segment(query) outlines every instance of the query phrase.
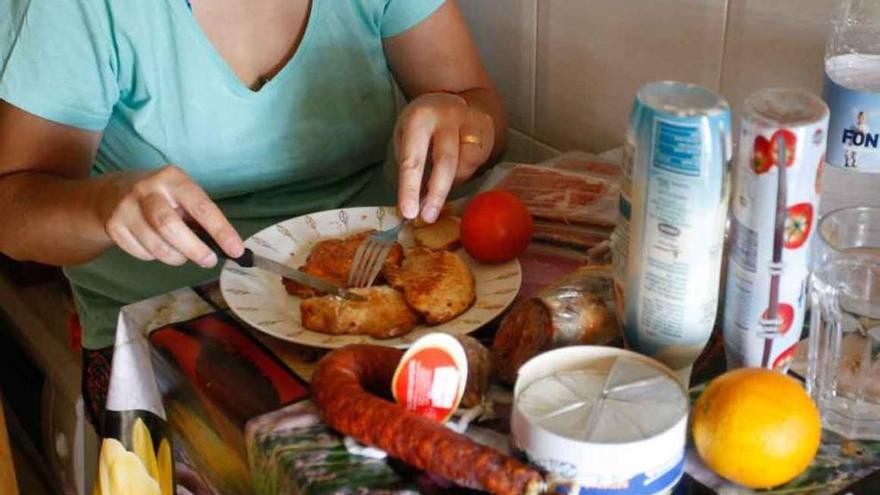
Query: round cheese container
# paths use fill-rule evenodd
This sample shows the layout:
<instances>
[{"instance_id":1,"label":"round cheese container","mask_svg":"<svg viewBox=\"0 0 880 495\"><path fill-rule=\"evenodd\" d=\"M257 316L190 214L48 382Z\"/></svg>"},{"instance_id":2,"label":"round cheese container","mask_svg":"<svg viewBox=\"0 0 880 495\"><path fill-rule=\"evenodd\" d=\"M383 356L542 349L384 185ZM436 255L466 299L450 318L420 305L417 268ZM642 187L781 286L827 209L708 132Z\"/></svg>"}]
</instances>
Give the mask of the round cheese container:
<instances>
[{"instance_id":1,"label":"round cheese container","mask_svg":"<svg viewBox=\"0 0 880 495\"><path fill-rule=\"evenodd\" d=\"M621 349L597 346L576 346L558 349L538 355L520 368L514 391L514 406L512 416L512 435L515 448L526 455L530 461L546 470L557 485L554 493L586 495L650 495L670 492L681 477L684 469L688 404L686 392L673 372L657 361L639 354Z\"/></svg>"}]
</instances>

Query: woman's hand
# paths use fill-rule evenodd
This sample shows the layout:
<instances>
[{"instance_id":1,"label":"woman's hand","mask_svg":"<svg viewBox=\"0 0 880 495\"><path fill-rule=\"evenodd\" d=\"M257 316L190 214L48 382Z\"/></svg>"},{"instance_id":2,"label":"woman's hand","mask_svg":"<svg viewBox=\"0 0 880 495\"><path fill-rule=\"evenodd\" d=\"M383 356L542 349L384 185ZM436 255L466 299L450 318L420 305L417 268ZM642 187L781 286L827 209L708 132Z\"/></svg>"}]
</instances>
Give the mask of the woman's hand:
<instances>
[{"instance_id":1,"label":"woman's hand","mask_svg":"<svg viewBox=\"0 0 880 495\"><path fill-rule=\"evenodd\" d=\"M412 100L398 118L395 133L395 146L399 167L399 204L402 215L409 219L415 218L421 212L422 218L429 223L435 221L453 184L467 180L490 158L494 145L495 129L492 117L488 114L470 106L463 96L447 93L426 93ZM420 209L420 196L429 150L431 154L432 171L428 183L427 194Z\"/></svg>"},{"instance_id":2,"label":"woman's hand","mask_svg":"<svg viewBox=\"0 0 880 495\"><path fill-rule=\"evenodd\" d=\"M113 175L98 206L98 215L108 236L123 250L135 257L144 260L157 260L170 265L181 265L190 260L207 269L217 264L217 257L194 233L186 221L197 223L217 242L228 255L235 257L243 255L244 246L241 238L217 206L208 196L185 172L174 166L166 166L157 170L140 172L120 172Z\"/></svg>"}]
</instances>

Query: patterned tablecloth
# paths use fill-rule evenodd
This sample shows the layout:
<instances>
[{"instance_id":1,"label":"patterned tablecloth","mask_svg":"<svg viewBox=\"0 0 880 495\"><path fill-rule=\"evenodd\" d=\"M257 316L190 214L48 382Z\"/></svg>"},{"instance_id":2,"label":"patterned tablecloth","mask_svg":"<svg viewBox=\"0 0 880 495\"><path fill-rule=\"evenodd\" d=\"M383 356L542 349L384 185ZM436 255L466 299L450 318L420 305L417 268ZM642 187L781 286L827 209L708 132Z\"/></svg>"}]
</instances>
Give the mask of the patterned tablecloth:
<instances>
[{"instance_id":1,"label":"patterned tablecloth","mask_svg":"<svg viewBox=\"0 0 880 495\"><path fill-rule=\"evenodd\" d=\"M103 443L99 478L111 484L113 470L128 465L125 476L148 475L157 480L158 491L142 493L170 493L172 482L196 495L222 494L357 493L356 488L368 487L388 493L463 493L436 480L395 463L348 453L339 436L321 425L309 400L307 384L316 362L325 351L293 345L252 331L229 314L216 283L183 289L126 307L120 315L107 413L103 425L108 437ZM766 493L787 494L880 493L877 482L865 477L880 467L880 444L843 442L827 434L820 454L807 472L786 486ZM746 494L754 492L723 482L706 470L691 449L688 456L687 475L675 493ZM724 370L721 345L716 337L694 368L693 380L698 383ZM146 467L138 469L117 459L140 458ZM844 490L859 479L863 486ZM693 388L694 399L699 394L700 386ZM489 338L490 329L477 334Z\"/></svg>"}]
</instances>

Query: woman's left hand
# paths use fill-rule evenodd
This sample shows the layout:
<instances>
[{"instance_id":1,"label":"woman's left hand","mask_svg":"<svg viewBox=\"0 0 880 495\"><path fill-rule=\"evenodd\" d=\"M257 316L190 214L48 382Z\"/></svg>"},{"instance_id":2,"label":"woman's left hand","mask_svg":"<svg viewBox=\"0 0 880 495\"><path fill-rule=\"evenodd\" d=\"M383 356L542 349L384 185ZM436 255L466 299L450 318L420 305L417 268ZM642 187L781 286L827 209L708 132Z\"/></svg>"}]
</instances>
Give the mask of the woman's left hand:
<instances>
[{"instance_id":1,"label":"woman's left hand","mask_svg":"<svg viewBox=\"0 0 880 495\"><path fill-rule=\"evenodd\" d=\"M453 184L468 180L490 157L494 146L495 132L493 120L489 114L470 106L464 97L450 93L426 93L412 100L398 118L394 136L394 141L399 167L399 182L398 203L402 214L405 218L412 219L418 216L420 211L423 219L430 223L435 222ZM432 172L427 184L427 193L423 200L420 196L429 150L431 154Z\"/></svg>"}]
</instances>

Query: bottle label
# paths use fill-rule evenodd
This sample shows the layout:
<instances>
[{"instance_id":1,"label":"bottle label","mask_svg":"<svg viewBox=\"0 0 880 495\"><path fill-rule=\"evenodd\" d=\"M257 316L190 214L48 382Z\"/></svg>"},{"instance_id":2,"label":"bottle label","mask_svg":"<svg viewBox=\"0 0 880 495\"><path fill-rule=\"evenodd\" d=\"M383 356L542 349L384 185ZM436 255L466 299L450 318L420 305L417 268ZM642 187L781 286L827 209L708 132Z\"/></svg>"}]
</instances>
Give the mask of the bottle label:
<instances>
[{"instance_id":1,"label":"bottle label","mask_svg":"<svg viewBox=\"0 0 880 495\"><path fill-rule=\"evenodd\" d=\"M854 169L865 172L880 173L880 94L850 89L838 84L825 73L823 97L830 109L829 136L827 151L827 163L833 166Z\"/></svg>"},{"instance_id":2,"label":"bottle label","mask_svg":"<svg viewBox=\"0 0 880 495\"><path fill-rule=\"evenodd\" d=\"M639 327L645 335L656 341L683 341L693 337L684 334L694 328L710 328L715 318L718 281L708 269L705 276L695 276L702 268L700 261L709 266L720 266L723 238L720 234L713 239L708 233L722 234L723 230L722 216L706 211L702 202L689 200L702 195L706 197L723 194L720 187L713 191L707 191L706 184L705 158L707 145L701 127L668 123L658 119L655 133L656 143L647 178L648 184L645 205L642 253L646 269L639 292L641 297Z\"/></svg>"},{"instance_id":3,"label":"bottle label","mask_svg":"<svg viewBox=\"0 0 880 495\"><path fill-rule=\"evenodd\" d=\"M634 162L635 187L629 201L622 204L621 212L631 214L629 232L623 320L627 344L639 352L655 357L674 369L679 369L693 363L711 333L716 314L727 199L727 139L729 133L729 114L720 112L717 116L675 117L650 113L636 123L637 146Z\"/></svg>"},{"instance_id":4,"label":"bottle label","mask_svg":"<svg viewBox=\"0 0 880 495\"><path fill-rule=\"evenodd\" d=\"M625 303L624 298L627 263L630 240L630 224L632 213L632 202L631 198L632 188L634 157L634 145L631 139L627 139L623 149L622 170L622 177L620 190L618 218L616 227L612 235L611 240L613 271L615 301L617 316L624 325L626 321Z\"/></svg>"}]
</instances>

